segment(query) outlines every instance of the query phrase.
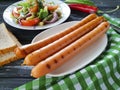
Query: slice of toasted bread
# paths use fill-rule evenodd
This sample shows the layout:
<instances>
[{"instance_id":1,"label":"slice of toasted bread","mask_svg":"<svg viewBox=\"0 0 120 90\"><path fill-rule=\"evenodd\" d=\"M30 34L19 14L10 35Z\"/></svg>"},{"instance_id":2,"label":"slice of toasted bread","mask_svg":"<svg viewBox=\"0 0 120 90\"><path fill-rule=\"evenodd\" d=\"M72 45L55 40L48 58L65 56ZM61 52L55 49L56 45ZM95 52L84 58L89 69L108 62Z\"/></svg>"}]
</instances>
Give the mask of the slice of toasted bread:
<instances>
[{"instance_id":1,"label":"slice of toasted bread","mask_svg":"<svg viewBox=\"0 0 120 90\"><path fill-rule=\"evenodd\" d=\"M14 49L19 46L21 46L21 44L17 39L11 32L7 30L4 24L2 24L4 23L0 24L0 66L2 66L9 63L19 59L14 52Z\"/></svg>"},{"instance_id":2,"label":"slice of toasted bread","mask_svg":"<svg viewBox=\"0 0 120 90\"><path fill-rule=\"evenodd\" d=\"M13 51L16 46L17 48L17 45L14 40L10 37L9 33L4 24L2 24L4 23L0 24L0 54L2 54L6 53L10 51Z\"/></svg>"},{"instance_id":3,"label":"slice of toasted bread","mask_svg":"<svg viewBox=\"0 0 120 90\"><path fill-rule=\"evenodd\" d=\"M4 65L12 62L19 59L15 54L13 51L3 54L0 54L0 66L3 66Z\"/></svg>"},{"instance_id":4,"label":"slice of toasted bread","mask_svg":"<svg viewBox=\"0 0 120 90\"><path fill-rule=\"evenodd\" d=\"M9 31L9 34L12 39L17 45L17 46L21 46L21 44L15 36Z\"/></svg>"}]
</instances>

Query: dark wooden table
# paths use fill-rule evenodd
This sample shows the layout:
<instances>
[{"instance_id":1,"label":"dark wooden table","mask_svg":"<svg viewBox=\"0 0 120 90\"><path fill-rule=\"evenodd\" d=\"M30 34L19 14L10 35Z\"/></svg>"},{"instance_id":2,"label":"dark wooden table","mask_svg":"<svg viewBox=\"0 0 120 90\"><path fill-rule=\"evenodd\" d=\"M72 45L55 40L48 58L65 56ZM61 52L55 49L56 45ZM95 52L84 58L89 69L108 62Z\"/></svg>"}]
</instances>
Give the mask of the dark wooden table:
<instances>
[{"instance_id":1,"label":"dark wooden table","mask_svg":"<svg viewBox=\"0 0 120 90\"><path fill-rule=\"evenodd\" d=\"M18 61L17 61L0 68L0 90L13 90L13 88L17 87L30 81L34 79L30 75L30 70L31 70L30 68L26 66L22 67L19 65L21 64L23 60L22 59ZM120 5L120 0L93 0L97 7L98 5L99 9L104 10L108 10L113 9L117 6L115 5ZM13 28L8 25L7 24L7 28L10 30L13 30L13 34L15 34L15 35L22 44L26 44L31 42L31 41L34 37L37 34L43 31L45 30L41 30L33 33L34 32L28 33L24 32L28 35L18 35L21 33L18 33L14 32L15 28ZM20 0L0 0L0 23L3 23L4 22L2 17L3 13L6 8L7 7L13 3L18 1ZM87 14L82 12L76 11L71 11L71 15L70 16L66 21L80 20L86 16L89 14ZM120 18L120 10L117 11L112 13L108 14L111 15L111 16ZM27 37L24 37L25 36Z\"/></svg>"}]
</instances>

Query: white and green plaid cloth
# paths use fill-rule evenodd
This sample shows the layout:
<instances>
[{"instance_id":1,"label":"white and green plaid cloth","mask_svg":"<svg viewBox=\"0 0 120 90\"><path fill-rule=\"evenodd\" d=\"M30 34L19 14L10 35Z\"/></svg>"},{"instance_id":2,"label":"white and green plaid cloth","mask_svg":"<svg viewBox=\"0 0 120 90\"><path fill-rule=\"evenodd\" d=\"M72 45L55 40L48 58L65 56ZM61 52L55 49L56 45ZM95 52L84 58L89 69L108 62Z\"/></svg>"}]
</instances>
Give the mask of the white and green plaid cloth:
<instances>
[{"instance_id":1,"label":"white and green plaid cloth","mask_svg":"<svg viewBox=\"0 0 120 90\"><path fill-rule=\"evenodd\" d=\"M50 90L120 90L120 35L115 32L112 28L110 28L107 33L108 37L108 44L104 52L97 58L91 63L85 67L77 71L72 74L66 76L60 77L50 77L44 76L40 78L34 80L23 85L19 87L15 88L15 90ZM105 15L104 15L106 19L107 19L111 22L109 23L116 24L118 27L120 24L120 19L116 19L109 17L111 16Z\"/></svg>"}]
</instances>

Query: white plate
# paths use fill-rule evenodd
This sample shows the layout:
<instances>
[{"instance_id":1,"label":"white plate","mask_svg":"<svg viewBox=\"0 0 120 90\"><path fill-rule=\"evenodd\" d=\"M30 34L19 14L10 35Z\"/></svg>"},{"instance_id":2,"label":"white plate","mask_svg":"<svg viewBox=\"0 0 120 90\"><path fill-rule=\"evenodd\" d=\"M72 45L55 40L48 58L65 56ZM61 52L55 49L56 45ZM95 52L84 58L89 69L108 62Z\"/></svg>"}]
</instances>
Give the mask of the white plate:
<instances>
[{"instance_id":1,"label":"white plate","mask_svg":"<svg viewBox=\"0 0 120 90\"><path fill-rule=\"evenodd\" d=\"M93 43L88 47L86 48L77 55L67 62L57 69L52 72L46 75L50 76L55 77L56 77L65 75L73 73L73 72L82 68L91 62L103 52L107 44L107 36L105 33L104 35L100 37L97 41ZM67 27L68 27L76 23L76 21L71 21L73 22L68 22L54 27L43 32L37 35L32 41L32 43L45 38L56 33L58 33L63 30Z\"/></svg>"},{"instance_id":2,"label":"white plate","mask_svg":"<svg viewBox=\"0 0 120 90\"><path fill-rule=\"evenodd\" d=\"M12 26L20 29L29 30L35 30L46 29L57 25L63 22L69 17L70 13L71 12L69 7L68 6L68 5L63 2L59 0L44 0L47 2L53 2L58 5L59 5L59 8L62 13L62 18L55 22L56 23L49 24L42 26L33 26L35 27L31 26L26 27L28 26L22 26L14 22L12 18L11 17L11 13L13 9L18 3L23 2L21 1L17 2L13 4L6 8L3 14L3 18L6 23Z\"/></svg>"}]
</instances>

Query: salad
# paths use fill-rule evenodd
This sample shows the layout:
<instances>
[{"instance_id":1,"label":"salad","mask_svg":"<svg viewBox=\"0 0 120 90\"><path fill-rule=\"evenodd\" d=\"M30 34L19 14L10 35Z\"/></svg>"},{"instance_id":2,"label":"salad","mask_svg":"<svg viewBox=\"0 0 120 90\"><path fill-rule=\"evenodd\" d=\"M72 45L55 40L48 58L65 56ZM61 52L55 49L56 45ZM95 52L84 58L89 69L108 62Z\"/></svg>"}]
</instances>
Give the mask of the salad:
<instances>
[{"instance_id":1,"label":"salad","mask_svg":"<svg viewBox=\"0 0 120 90\"><path fill-rule=\"evenodd\" d=\"M48 2L50 3L43 1L45 0L26 0L23 2L21 2L14 7L16 8L13 8L12 13L13 14L11 14L14 21L15 22L21 25L22 26L34 26L38 25L42 26L48 24L53 23L59 20L62 16L60 10L58 9L59 7L59 5L57 5L53 2Z\"/></svg>"}]
</instances>

